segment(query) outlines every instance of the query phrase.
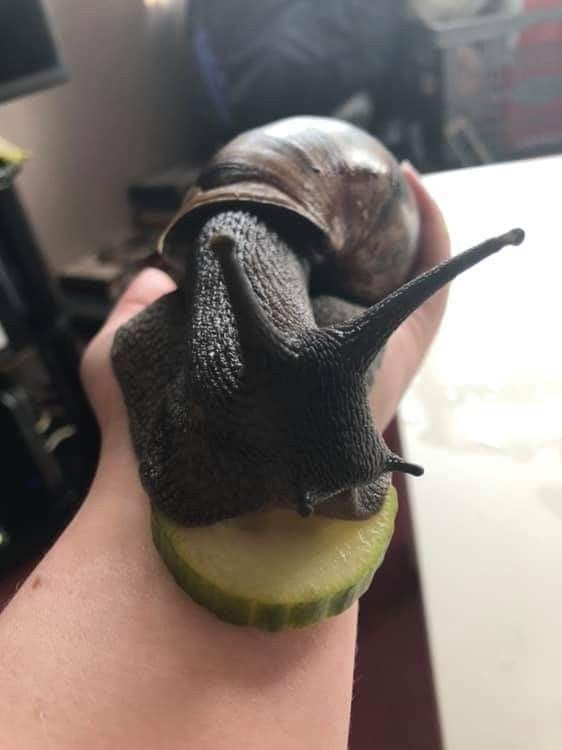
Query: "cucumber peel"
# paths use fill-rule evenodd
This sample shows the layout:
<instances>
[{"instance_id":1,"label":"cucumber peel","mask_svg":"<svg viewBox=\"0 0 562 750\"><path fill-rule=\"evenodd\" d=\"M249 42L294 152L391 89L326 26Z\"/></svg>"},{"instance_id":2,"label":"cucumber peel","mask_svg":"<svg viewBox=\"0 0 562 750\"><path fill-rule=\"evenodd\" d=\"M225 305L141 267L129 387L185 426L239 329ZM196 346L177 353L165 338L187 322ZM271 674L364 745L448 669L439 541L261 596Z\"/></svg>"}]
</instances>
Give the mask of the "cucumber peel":
<instances>
[{"instance_id":1,"label":"cucumber peel","mask_svg":"<svg viewBox=\"0 0 562 750\"><path fill-rule=\"evenodd\" d=\"M377 568L381 565L392 535L397 508L396 492L391 486L379 513L364 521L335 520L316 515L300 518L295 511L283 508L268 509L207 526L183 527L156 510L152 511L152 532L155 546L179 585L198 603L229 623L254 626L271 632L307 626L344 611L368 589Z\"/></svg>"}]
</instances>

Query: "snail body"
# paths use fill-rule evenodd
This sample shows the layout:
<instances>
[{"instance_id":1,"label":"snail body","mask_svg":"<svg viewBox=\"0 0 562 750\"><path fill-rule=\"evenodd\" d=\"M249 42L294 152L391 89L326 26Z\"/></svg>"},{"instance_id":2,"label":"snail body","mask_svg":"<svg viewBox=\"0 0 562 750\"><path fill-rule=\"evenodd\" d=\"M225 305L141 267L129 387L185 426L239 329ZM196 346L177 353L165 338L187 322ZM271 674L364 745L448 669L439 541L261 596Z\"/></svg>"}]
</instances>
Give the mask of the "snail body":
<instances>
[{"instance_id":1,"label":"snail body","mask_svg":"<svg viewBox=\"0 0 562 750\"><path fill-rule=\"evenodd\" d=\"M163 239L184 252L184 278L178 290L153 304L118 331L113 348L113 364L125 397L142 482L156 508L179 523L189 525L208 524L270 505L289 505L304 516L313 512L345 519L365 519L378 511L386 495L392 470L419 474L423 470L391 453L374 424L366 395L374 365L391 332L421 303L459 273L506 244L522 241L517 232L482 244L405 284L415 261L419 221L413 197L393 157L378 141L352 126L325 118L292 118L243 134L219 151L204 170Z\"/></svg>"}]
</instances>

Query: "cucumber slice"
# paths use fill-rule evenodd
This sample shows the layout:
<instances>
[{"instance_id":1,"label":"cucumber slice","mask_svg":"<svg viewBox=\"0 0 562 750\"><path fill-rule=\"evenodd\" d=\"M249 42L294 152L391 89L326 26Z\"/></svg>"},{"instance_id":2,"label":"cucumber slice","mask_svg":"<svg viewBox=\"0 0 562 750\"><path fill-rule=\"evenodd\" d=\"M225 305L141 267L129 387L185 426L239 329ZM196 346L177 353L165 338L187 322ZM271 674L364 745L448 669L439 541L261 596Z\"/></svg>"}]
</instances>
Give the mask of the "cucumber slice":
<instances>
[{"instance_id":1,"label":"cucumber slice","mask_svg":"<svg viewBox=\"0 0 562 750\"><path fill-rule=\"evenodd\" d=\"M196 601L229 623L252 626L271 631L303 627L344 611L369 587L375 571L382 562L393 532L397 506L396 492L391 486L380 512L366 521L344 521L315 516L302 518L290 509L275 508L235 518L208 526L186 528L179 525L154 509L152 516L153 538L159 553L181 587Z\"/></svg>"}]
</instances>

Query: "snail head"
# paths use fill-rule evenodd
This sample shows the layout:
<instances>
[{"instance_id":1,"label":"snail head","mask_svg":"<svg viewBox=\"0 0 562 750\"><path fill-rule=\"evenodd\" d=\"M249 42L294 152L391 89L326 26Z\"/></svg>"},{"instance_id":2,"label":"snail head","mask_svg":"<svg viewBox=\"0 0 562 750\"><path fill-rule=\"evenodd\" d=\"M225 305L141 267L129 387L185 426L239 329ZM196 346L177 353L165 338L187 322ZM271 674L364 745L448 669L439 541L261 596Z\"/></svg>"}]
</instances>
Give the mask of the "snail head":
<instances>
[{"instance_id":1,"label":"snail head","mask_svg":"<svg viewBox=\"0 0 562 750\"><path fill-rule=\"evenodd\" d=\"M524 237L522 230L514 229L451 258L406 283L358 316L339 324L318 328L303 328L289 334L276 326L256 295L238 256L235 237L220 232L211 238L211 247L218 257L239 331L248 386L276 422L279 458L291 476L287 478L294 490L291 502L303 516L316 510L329 515L362 518L375 513L383 501L393 470L419 476L423 469L396 456L387 447L374 424L368 401L367 374L374 360L398 326L432 295L462 272L506 246L520 244Z\"/></svg>"}]
</instances>

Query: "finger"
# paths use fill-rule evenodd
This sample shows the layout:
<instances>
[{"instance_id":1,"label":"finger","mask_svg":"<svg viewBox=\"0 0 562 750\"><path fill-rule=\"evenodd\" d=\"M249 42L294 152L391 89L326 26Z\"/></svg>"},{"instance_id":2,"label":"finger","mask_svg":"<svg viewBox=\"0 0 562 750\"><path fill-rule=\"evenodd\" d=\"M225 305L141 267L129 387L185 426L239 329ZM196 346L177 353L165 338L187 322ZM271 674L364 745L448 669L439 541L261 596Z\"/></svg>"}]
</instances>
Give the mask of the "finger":
<instances>
[{"instance_id":1,"label":"finger","mask_svg":"<svg viewBox=\"0 0 562 750\"><path fill-rule=\"evenodd\" d=\"M401 168L414 194L420 215L420 237L419 241L420 253L418 264L415 270L416 275L423 272L449 258L451 254L451 245L446 223L440 208L422 183L419 173L415 169L409 162L403 162Z\"/></svg>"},{"instance_id":2,"label":"finger","mask_svg":"<svg viewBox=\"0 0 562 750\"><path fill-rule=\"evenodd\" d=\"M155 301L162 296L175 290L176 286L172 279L160 269L149 268L142 271L130 284L115 306L103 327L104 332L115 330L134 315Z\"/></svg>"},{"instance_id":3,"label":"finger","mask_svg":"<svg viewBox=\"0 0 562 750\"><path fill-rule=\"evenodd\" d=\"M379 428L383 429L388 425L398 406L402 397L419 368L437 331L444 313L448 291L444 288L435 294L405 320L389 339L371 396L371 403ZM414 194L420 217L419 254L412 276L416 276L430 269L449 258L451 253L450 241L445 221L437 204L422 183L420 176L409 162L405 162L400 166Z\"/></svg>"}]
</instances>

